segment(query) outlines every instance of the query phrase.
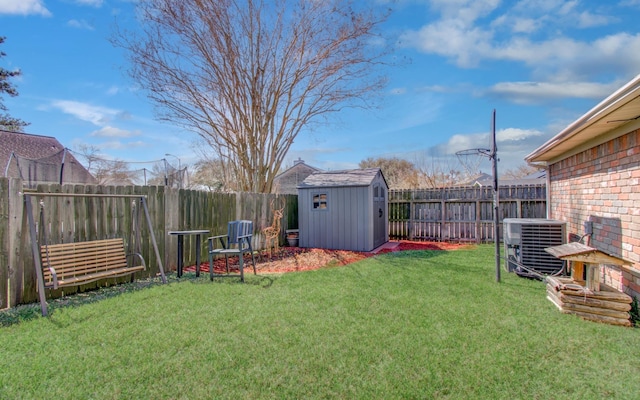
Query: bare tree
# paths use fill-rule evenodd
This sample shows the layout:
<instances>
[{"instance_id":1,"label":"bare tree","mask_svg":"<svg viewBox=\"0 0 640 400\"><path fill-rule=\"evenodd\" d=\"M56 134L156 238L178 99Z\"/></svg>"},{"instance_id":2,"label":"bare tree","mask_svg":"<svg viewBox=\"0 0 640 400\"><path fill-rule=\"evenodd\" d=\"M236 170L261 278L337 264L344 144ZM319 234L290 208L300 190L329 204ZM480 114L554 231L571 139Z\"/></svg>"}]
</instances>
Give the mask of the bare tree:
<instances>
[{"instance_id":1,"label":"bare tree","mask_svg":"<svg viewBox=\"0 0 640 400\"><path fill-rule=\"evenodd\" d=\"M359 168L379 168L381 169L387 183L391 189L403 189L418 188L419 172L415 165L409 161L395 157L389 158L382 157L374 158L370 158L363 160L359 163Z\"/></svg>"},{"instance_id":2,"label":"bare tree","mask_svg":"<svg viewBox=\"0 0 640 400\"><path fill-rule=\"evenodd\" d=\"M460 171L460 165L451 156L429 156L425 153L415 155L414 164L419 172L419 186L425 188L438 188L449 187L460 183L464 176Z\"/></svg>"},{"instance_id":3,"label":"bare tree","mask_svg":"<svg viewBox=\"0 0 640 400\"><path fill-rule=\"evenodd\" d=\"M371 95L383 87L385 80L378 69L388 53L388 47L375 35L379 25L387 19L390 11L353 0L141 0L138 5L141 30L133 32L117 31L112 43L125 49L131 62L130 75L144 89L155 106L159 118L181 126L200 135L211 147L229 175L236 177L239 191L270 192L274 178L292 144L301 130L346 107L370 105Z\"/></svg>"},{"instance_id":4,"label":"bare tree","mask_svg":"<svg viewBox=\"0 0 640 400\"><path fill-rule=\"evenodd\" d=\"M514 168L509 169L504 172L501 177L504 179L520 179L539 171L539 168L526 164L522 164Z\"/></svg>"},{"instance_id":5,"label":"bare tree","mask_svg":"<svg viewBox=\"0 0 640 400\"><path fill-rule=\"evenodd\" d=\"M194 170L190 182L193 187L198 187L203 188L209 191L230 192L235 192L240 191L238 184L238 179L233 175L233 171L229 168L227 168L225 163L211 154L210 147L207 143L201 140L194 142L193 147L194 152L198 155L199 161L194 164Z\"/></svg>"},{"instance_id":6,"label":"bare tree","mask_svg":"<svg viewBox=\"0 0 640 400\"><path fill-rule=\"evenodd\" d=\"M154 185L172 187L180 188L183 182L181 182L183 169L179 170L166 161L166 159L163 159L158 162L154 163L149 171L149 177L147 180L147 184Z\"/></svg>"},{"instance_id":7,"label":"bare tree","mask_svg":"<svg viewBox=\"0 0 640 400\"><path fill-rule=\"evenodd\" d=\"M122 160L117 159L113 160L102 160L96 165L95 176L99 183L105 185L132 185L133 183L128 163Z\"/></svg>"},{"instance_id":8,"label":"bare tree","mask_svg":"<svg viewBox=\"0 0 640 400\"><path fill-rule=\"evenodd\" d=\"M100 157L99 148L91 145L79 144L77 148L78 153L84 158L87 170L95 177L99 184L104 185L111 185L120 184L129 185L133 184L130 174L128 165L125 161L116 159L114 160L108 160Z\"/></svg>"},{"instance_id":9,"label":"bare tree","mask_svg":"<svg viewBox=\"0 0 640 400\"><path fill-rule=\"evenodd\" d=\"M217 160L201 160L194 165L195 169L191 178L191 186L196 187L203 188L209 191L216 192L229 190L233 192L235 188L229 188L225 186L225 178L224 173L221 167L221 163Z\"/></svg>"},{"instance_id":10,"label":"bare tree","mask_svg":"<svg viewBox=\"0 0 640 400\"><path fill-rule=\"evenodd\" d=\"M80 156L84 158L86 168L90 171L90 172L94 170L96 165L101 159L99 156L99 148L95 146L84 144L80 144L76 146L76 150Z\"/></svg>"}]
</instances>

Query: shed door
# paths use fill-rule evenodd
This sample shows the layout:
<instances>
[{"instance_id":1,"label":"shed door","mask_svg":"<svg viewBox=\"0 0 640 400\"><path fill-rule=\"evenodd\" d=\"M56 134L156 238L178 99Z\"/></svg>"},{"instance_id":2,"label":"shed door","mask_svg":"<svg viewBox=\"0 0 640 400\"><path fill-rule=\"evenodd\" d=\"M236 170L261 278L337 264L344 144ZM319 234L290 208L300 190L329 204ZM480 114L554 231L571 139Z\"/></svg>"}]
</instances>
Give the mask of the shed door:
<instances>
[{"instance_id":1,"label":"shed door","mask_svg":"<svg viewBox=\"0 0 640 400\"><path fill-rule=\"evenodd\" d=\"M385 203L386 191L383 185L379 184L374 184L374 195L373 210L374 214L373 219L373 226L374 230L373 235L374 243L374 248L378 247L386 242L387 214Z\"/></svg>"}]
</instances>

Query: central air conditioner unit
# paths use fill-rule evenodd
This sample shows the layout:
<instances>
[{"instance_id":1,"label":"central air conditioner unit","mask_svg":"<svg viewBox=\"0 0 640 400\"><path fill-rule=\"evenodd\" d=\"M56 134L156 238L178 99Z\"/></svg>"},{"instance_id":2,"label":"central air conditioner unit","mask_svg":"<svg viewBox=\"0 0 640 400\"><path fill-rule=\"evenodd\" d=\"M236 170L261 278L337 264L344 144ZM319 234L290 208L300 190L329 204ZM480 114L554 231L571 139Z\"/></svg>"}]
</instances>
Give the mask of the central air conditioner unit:
<instances>
[{"instance_id":1,"label":"central air conditioner unit","mask_svg":"<svg viewBox=\"0 0 640 400\"><path fill-rule=\"evenodd\" d=\"M521 276L532 277L536 275L526 270L530 269L542 275L553 275L559 273L562 269L565 262L547 253L544 249L550 247L566 244L566 222L551 219L505 218L503 222L503 238L505 249L507 271L516 273Z\"/></svg>"}]
</instances>

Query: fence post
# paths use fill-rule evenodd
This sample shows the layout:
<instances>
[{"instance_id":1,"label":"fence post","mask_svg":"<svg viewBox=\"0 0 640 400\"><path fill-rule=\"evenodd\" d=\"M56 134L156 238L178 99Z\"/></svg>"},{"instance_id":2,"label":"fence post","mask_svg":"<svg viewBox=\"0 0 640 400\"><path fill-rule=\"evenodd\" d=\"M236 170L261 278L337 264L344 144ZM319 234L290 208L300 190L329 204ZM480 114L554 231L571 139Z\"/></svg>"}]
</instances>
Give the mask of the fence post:
<instances>
[{"instance_id":1,"label":"fence post","mask_svg":"<svg viewBox=\"0 0 640 400\"><path fill-rule=\"evenodd\" d=\"M10 245L12 234L10 227L10 213L9 178L0 178L0 309L2 309L10 307L7 281L8 279L8 272L11 265L11 256L10 252L12 248Z\"/></svg>"},{"instance_id":2,"label":"fence post","mask_svg":"<svg viewBox=\"0 0 640 400\"><path fill-rule=\"evenodd\" d=\"M446 226L447 228L446 219L447 207L447 203L443 196L441 200L441 205L440 210L441 208L440 225L440 241L444 240L445 232Z\"/></svg>"},{"instance_id":3,"label":"fence post","mask_svg":"<svg viewBox=\"0 0 640 400\"><path fill-rule=\"evenodd\" d=\"M24 268L33 267L28 263L33 260L28 254L22 255L25 247L23 244L29 242L26 240L22 241L22 236L27 234L27 230L26 216L24 212L24 202L21 194L24 182L21 179L9 178L8 192L9 200L9 217L8 222L9 240L7 288L8 295L6 307L12 307L19 303L23 294Z\"/></svg>"},{"instance_id":4,"label":"fence post","mask_svg":"<svg viewBox=\"0 0 640 400\"><path fill-rule=\"evenodd\" d=\"M481 221L480 217L481 211L480 200L476 200L475 205L475 241L478 245L481 241Z\"/></svg>"},{"instance_id":5,"label":"fence post","mask_svg":"<svg viewBox=\"0 0 640 400\"><path fill-rule=\"evenodd\" d=\"M415 228L415 222L414 224L415 214L415 191L411 191L410 194L410 203L409 214L409 240L414 240L415 236L414 232Z\"/></svg>"}]
</instances>

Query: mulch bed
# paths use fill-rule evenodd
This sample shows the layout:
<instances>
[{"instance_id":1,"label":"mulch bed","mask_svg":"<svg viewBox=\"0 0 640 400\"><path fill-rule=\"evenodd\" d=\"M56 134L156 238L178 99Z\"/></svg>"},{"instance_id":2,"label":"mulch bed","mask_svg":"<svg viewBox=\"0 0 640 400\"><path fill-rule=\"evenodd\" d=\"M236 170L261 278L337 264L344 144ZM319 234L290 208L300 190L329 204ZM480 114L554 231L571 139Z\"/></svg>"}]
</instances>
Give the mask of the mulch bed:
<instances>
[{"instance_id":1,"label":"mulch bed","mask_svg":"<svg viewBox=\"0 0 640 400\"><path fill-rule=\"evenodd\" d=\"M401 251L416 250L441 250L445 251L461 249L470 246L467 244L435 242L399 241L398 245L392 248L385 248L376 253L370 252L361 252L312 248L288 247L282 247L276 252L270 254L266 251L262 251L256 258L256 268L258 273L281 273L313 270L330 266L343 266L379 254ZM215 273L226 273L225 261L223 257L215 260L213 268ZM231 273L238 273L238 257L229 257L229 265ZM252 272L251 260L245 257L245 272ZM209 273L209 265L206 261L201 264L201 273ZM195 265L184 268L186 272L195 272Z\"/></svg>"}]
</instances>

